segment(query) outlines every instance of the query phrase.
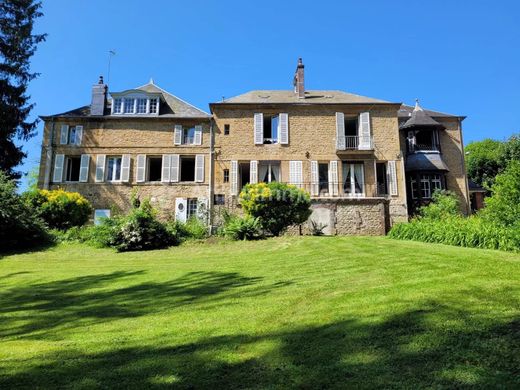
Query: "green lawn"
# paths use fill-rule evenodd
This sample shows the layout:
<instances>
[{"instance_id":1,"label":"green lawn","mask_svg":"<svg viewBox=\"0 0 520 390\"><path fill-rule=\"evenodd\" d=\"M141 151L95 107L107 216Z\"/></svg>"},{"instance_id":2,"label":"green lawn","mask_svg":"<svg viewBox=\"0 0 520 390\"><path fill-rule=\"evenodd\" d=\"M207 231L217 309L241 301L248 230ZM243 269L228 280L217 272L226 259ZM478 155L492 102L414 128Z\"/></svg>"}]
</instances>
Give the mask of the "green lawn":
<instances>
[{"instance_id":1,"label":"green lawn","mask_svg":"<svg viewBox=\"0 0 520 390\"><path fill-rule=\"evenodd\" d=\"M443 387L520 388L520 256L507 253L392 240L384 238L331 237L277 238L256 242L186 244L169 250L124 254L78 245L62 245L45 251L0 257L0 388L212 388L405 388Z\"/></svg>"}]
</instances>

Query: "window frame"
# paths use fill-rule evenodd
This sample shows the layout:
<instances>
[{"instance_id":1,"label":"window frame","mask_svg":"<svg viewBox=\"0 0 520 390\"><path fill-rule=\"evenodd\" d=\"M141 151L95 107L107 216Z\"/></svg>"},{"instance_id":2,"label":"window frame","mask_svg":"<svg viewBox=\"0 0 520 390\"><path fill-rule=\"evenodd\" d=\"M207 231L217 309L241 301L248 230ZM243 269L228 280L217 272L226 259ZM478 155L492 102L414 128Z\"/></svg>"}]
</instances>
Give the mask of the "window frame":
<instances>
[{"instance_id":1,"label":"window frame","mask_svg":"<svg viewBox=\"0 0 520 390\"><path fill-rule=\"evenodd\" d=\"M230 179L230 170L228 168L224 168L226 169L223 169L223 183L229 183Z\"/></svg>"},{"instance_id":2,"label":"window frame","mask_svg":"<svg viewBox=\"0 0 520 390\"><path fill-rule=\"evenodd\" d=\"M110 156L106 156L105 177L105 181L114 183L121 182L122 170L122 155L114 155ZM119 178L115 179L114 180L115 173L118 170L113 168L112 173L112 178L109 178L109 168L110 162L111 160L115 161L119 160Z\"/></svg>"},{"instance_id":3,"label":"window frame","mask_svg":"<svg viewBox=\"0 0 520 390\"><path fill-rule=\"evenodd\" d=\"M365 167L365 163L361 162L343 161L341 165L342 165L342 187L343 194L350 198L362 198L366 196L366 188ZM355 166L361 166L361 175L362 179L361 188L361 192L356 192ZM345 192L345 179L343 178L343 174L346 165L350 165L349 169L350 179L350 192Z\"/></svg>"},{"instance_id":4,"label":"window frame","mask_svg":"<svg viewBox=\"0 0 520 390\"><path fill-rule=\"evenodd\" d=\"M186 205L186 220L188 220L192 217L197 217L198 209L198 198L187 198Z\"/></svg>"},{"instance_id":5,"label":"window frame","mask_svg":"<svg viewBox=\"0 0 520 390\"><path fill-rule=\"evenodd\" d=\"M256 180L260 183L280 182L281 176L281 162L279 161L258 161L258 166L257 171L259 176L260 168L262 166L267 166L267 177L268 181L266 182L262 180L264 179L260 177ZM277 166L278 168L278 176L277 180L272 180L272 176L274 176L273 171L273 166Z\"/></svg>"},{"instance_id":6,"label":"window frame","mask_svg":"<svg viewBox=\"0 0 520 390\"><path fill-rule=\"evenodd\" d=\"M230 133L230 124L224 124L224 135L229 135Z\"/></svg>"},{"instance_id":7,"label":"window frame","mask_svg":"<svg viewBox=\"0 0 520 390\"><path fill-rule=\"evenodd\" d=\"M182 126L181 143L181 145L195 145L195 139L196 127L194 126ZM193 134L190 138L189 133L191 131L193 131ZM192 142L188 142L186 141L191 141Z\"/></svg>"},{"instance_id":8,"label":"window frame","mask_svg":"<svg viewBox=\"0 0 520 390\"><path fill-rule=\"evenodd\" d=\"M196 157L192 155L180 155L179 158L179 182L186 183L196 183L195 179L196 173ZM188 160L193 161L193 180L183 180L182 177L184 169L183 168L183 161L187 161Z\"/></svg>"},{"instance_id":9,"label":"window frame","mask_svg":"<svg viewBox=\"0 0 520 390\"><path fill-rule=\"evenodd\" d=\"M145 182L153 183L157 183L162 181L162 166L163 160L162 156L156 155L147 155L146 158L146 171ZM157 180L150 180L150 166L151 160L160 160L160 166L158 178Z\"/></svg>"},{"instance_id":10,"label":"window frame","mask_svg":"<svg viewBox=\"0 0 520 390\"><path fill-rule=\"evenodd\" d=\"M78 183L80 178L81 164L81 156L72 155L70 156L64 156L64 178L63 182L70 183ZM78 179L76 180L71 180L69 179L72 160L78 160L77 171L78 169L77 175Z\"/></svg>"},{"instance_id":11,"label":"window frame","mask_svg":"<svg viewBox=\"0 0 520 390\"><path fill-rule=\"evenodd\" d=\"M263 144L280 144L280 121L279 114L269 115L263 113ZM276 117L276 137L273 137L273 121ZM270 137L266 137L266 128L269 127L270 131ZM270 126L265 126L267 121L269 122Z\"/></svg>"}]
</instances>

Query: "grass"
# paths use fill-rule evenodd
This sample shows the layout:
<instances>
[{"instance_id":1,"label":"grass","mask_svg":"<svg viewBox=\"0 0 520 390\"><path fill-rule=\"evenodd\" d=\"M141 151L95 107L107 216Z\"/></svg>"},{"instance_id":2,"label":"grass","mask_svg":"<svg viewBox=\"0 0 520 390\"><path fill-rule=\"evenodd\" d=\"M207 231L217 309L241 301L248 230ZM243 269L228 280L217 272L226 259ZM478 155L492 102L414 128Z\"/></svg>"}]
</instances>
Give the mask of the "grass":
<instances>
[{"instance_id":1,"label":"grass","mask_svg":"<svg viewBox=\"0 0 520 390\"><path fill-rule=\"evenodd\" d=\"M339 237L273 238L256 242L225 242L190 244L168 250L118 254L110 250L94 249L80 245L63 245L33 253L10 255L0 259L0 388L210 388L214 389L247 388L451 388L455 387L520 388L520 256L508 253L375 238Z\"/></svg>"}]
</instances>

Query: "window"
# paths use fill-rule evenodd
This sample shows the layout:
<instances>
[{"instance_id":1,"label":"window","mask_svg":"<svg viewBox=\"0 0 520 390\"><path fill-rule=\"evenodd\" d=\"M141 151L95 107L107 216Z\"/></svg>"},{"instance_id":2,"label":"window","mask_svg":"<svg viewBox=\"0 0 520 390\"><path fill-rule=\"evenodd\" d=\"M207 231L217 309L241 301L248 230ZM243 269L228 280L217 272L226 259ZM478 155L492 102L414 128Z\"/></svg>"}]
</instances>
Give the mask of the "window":
<instances>
[{"instance_id":1,"label":"window","mask_svg":"<svg viewBox=\"0 0 520 390\"><path fill-rule=\"evenodd\" d=\"M268 183L280 180L280 162L261 162L258 167L258 181Z\"/></svg>"},{"instance_id":2,"label":"window","mask_svg":"<svg viewBox=\"0 0 520 390\"><path fill-rule=\"evenodd\" d=\"M386 164L387 163L376 163L376 169L377 191L377 195L388 195L387 175Z\"/></svg>"},{"instance_id":3,"label":"window","mask_svg":"<svg viewBox=\"0 0 520 390\"><path fill-rule=\"evenodd\" d=\"M134 113L134 103L135 99L131 98L125 98L124 101L124 113L126 114L130 113Z\"/></svg>"},{"instance_id":4,"label":"window","mask_svg":"<svg viewBox=\"0 0 520 390\"><path fill-rule=\"evenodd\" d=\"M277 115L273 116L265 115L264 113L263 118L264 144L274 144L278 142L278 134L279 116Z\"/></svg>"},{"instance_id":5,"label":"window","mask_svg":"<svg viewBox=\"0 0 520 390\"><path fill-rule=\"evenodd\" d=\"M435 174L431 176L431 186L434 191L437 190L441 190L442 188L442 183L441 176L437 174Z\"/></svg>"},{"instance_id":6,"label":"window","mask_svg":"<svg viewBox=\"0 0 520 390\"><path fill-rule=\"evenodd\" d=\"M225 124L224 127L224 135L229 135L230 131L230 126L229 124Z\"/></svg>"},{"instance_id":7,"label":"window","mask_svg":"<svg viewBox=\"0 0 520 390\"><path fill-rule=\"evenodd\" d=\"M362 196L364 193L364 168L362 163L355 163L343 162L343 187L344 193L348 196Z\"/></svg>"},{"instance_id":8,"label":"window","mask_svg":"<svg viewBox=\"0 0 520 390\"><path fill-rule=\"evenodd\" d=\"M422 198L431 198L430 179L429 175L421 175L420 186L421 194Z\"/></svg>"},{"instance_id":9,"label":"window","mask_svg":"<svg viewBox=\"0 0 520 390\"><path fill-rule=\"evenodd\" d=\"M106 218L110 218L111 212L109 209L96 209L94 215L94 224L97 225L101 224L102 220Z\"/></svg>"},{"instance_id":10,"label":"window","mask_svg":"<svg viewBox=\"0 0 520 390\"><path fill-rule=\"evenodd\" d=\"M323 192L328 193L329 187L329 182L328 178L329 170L329 164L327 163L319 163L318 167L319 181L319 192L320 194L325 193Z\"/></svg>"},{"instance_id":11,"label":"window","mask_svg":"<svg viewBox=\"0 0 520 390\"><path fill-rule=\"evenodd\" d=\"M345 135L348 136L357 136L358 134L358 118L356 117L345 117Z\"/></svg>"},{"instance_id":12,"label":"window","mask_svg":"<svg viewBox=\"0 0 520 390\"><path fill-rule=\"evenodd\" d=\"M81 158L79 157L71 156L65 158L65 181L72 182L79 182L80 166Z\"/></svg>"},{"instance_id":13,"label":"window","mask_svg":"<svg viewBox=\"0 0 520 390\"><path fill-rule=\"evenodd\" d=\"M122 113L122 99L120 98L116 98L112 101L114 101L113 106L113 112L114 114L118 114Z\"/></svg>"},{"instance_id":14,"label":"window","mask_svg":"<svg viewBox=\"0 0 520 390\"><path fill-rule=\"evenodd\" d=\"M439 151L439 146L438 131L429 129L427 130L408 131L408 138L409 151L413 152L416 151Z\"/></svg>"},{"instance_id":15,"label":"window","mask_svg":"<svg viewBox=\"0 0 520 390\"><path fill-rule=\"evenodd\" d=\"M229 181L229 169L224 169L223 172L223 181L224 183L228 183Z\"/></svg>"},{"instance_id":16,"label":"window","mask_svg":"<svg viewBox=\"0 0 520 390\"><path fill-rule=\"evenodd\" d=\"M182 140L182 144L190 145L194 144L195 140L195 127L189 127L184 128L183 126Z\"/></svg>"},{"instance_id":17,"label":"window","mask_svg":"<svg viewBox=\"0 0 520 390\"><path fill-rule=\"evenodd\" d=\"M106 180L109 181L120 181L121 179L121 165L122 159L121 155L116 157L108 157L107 160L107 169Z\"/></svg>"},{"instance_id":18,"label":"window","mask_svg":"<svg viewBox=\"0 0 520 390\"><path fill-rule=\"evenodd\" d=\"M197 215L197 208L198 210L197 203L197 198L188 198L187 201L187 219L189 219L192 217L196 217Z\"/></svg>"},{"instance_id":19,"label":"window","mask_svg":"<svg viewBox=\"0 0 520 390\"><path fill-rule=\"evenodd\" d=\"M149 112L153 114L159 113L158 112L158 107L159 109L158 100L157 98L151 98L149 104Z\"/></svg>"},{"instance_id":20,"label":"window","mask_svg":"<svg viewBox=\"0 0 520 390\"><path fill-rule=\"evenodd\" d=\"M152 182L156 182L161 181L162 173L162 157L148 157L147 166L147 177L148 177L147 181Z\"/></svg>"},{"instance_id":21,"label":"window","mask_svg":"<svg viewBox=\"0 0 520 390\"><path fill-rule=\"evenodd\" d=\"M180 159L180 181L187 182L194 182L195 180L195 157L181 156Z\"/></svg>"},{"instance_id":22,"label":"window","mask_svg":"<svg viewBox=\"0 0 520 390\"><path fill-rule=\"evenodd\" d=\"M147 113L147 99L145 98L138 98L137 101L137 113L139 114L143 114Z\"/></svg>"},{"instance_id":23,"label":"window","mask_svg":"<svg viewBox=\"0 0 520 390\"><path fill-rule=\"evenodd\" d=\"M225 205L225 195L223 194L214 194L214 205Z\"/></svg>"},{"instance_id":24,"label":"window","mask_svg":"<svg viewBox=\"0 0 520 390\"><path fill-rule=\"evenodd\" d=\"M417 181L413 178L411 180L411 186L412 198L417 200L418 196Z\"/></svg>"}]
</instances>

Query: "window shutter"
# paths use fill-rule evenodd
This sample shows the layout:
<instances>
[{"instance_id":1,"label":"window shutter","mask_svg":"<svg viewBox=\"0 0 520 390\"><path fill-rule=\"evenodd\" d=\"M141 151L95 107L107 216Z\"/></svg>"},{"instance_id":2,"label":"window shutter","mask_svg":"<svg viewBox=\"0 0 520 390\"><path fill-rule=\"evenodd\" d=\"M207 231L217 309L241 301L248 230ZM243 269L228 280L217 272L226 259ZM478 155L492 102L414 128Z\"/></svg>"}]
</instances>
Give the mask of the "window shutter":
<instances>
[{"instance_id":1,"label":"window shutter","mask_svg":"<svg viewBox=\"0 0 520 390\"><path fill-rule=\"evenodd\" d=\"M76 140L75 138L76 144L77 146L81 145L82 141L83 130L83 126L76 126L76 135L75 133Z\"/></svg>"},{"instance_id":2,"label":"window shutter","mask_svg":"<svg viewBox=\"0 0 520 390\"><path fill-rule=\"evenodd\" d=\"M57 183L62 182L63 175L64 155L62 154L56 154L55 157L55 163L53 177L53 182Z\"/></svg>"},{"instance_id":3,"label":"window shutter","mask_svg":"<svg viewBox=\"0 0 520 390\"><path fill-rule=\"evenodd\" d=\"M258 181L258 161L254 160L250 161L250 183L252 184L256 184Z\"/></svg>"},{"instance_id":4,"label":"window shutter","mask_svg":"<svg viewBox=\"0 0 520 390\"><path fill-rule=\"evenodd\" d=\"M396 161L388 161L387 164L387 178L390 195L395 196L399 195L398 194L397 178L396 167Z\"/></svg>"},{"instance_id":5,"label":"window shutter","mask_svg":"<svg viewBox=\"0 0 520 390\"><path fill-rule=\"evenodd\" d=\"M339 150L345 150L346 148L345 130L344 113L340 112L336 112L336 149Z\"/></svg>"},{"instance_id":6,"label":"window shutter","mask_svg":"<svg viewBox=\"0 0 520 390\"><path fill-rule=\"evenodd\" d=\"M68 143L68 139L69 127L68 125L62 125L61 127L60 140L60 144L66 144Z\"/></svg>"},{"instance_id":7,"label":"window shutter","mask_svg":"<svg viewBox=\"0 0 520 390\"><path fill-rule=\"evenodd\" d=\"M319 191L319 181L318 166L318 162L316 161L311 161L311 195L316 196L318 195Z\"/></svg>"},{"instance_id":8,"label":"window shutter","mask_svg":"<svg viewBox=\"0 0 520 390\"><path fill-rule=\"evenodd\" d=\"M187 216L187 199L185 198L176 198L175 203L175 220L179 222L186 222Z\"/></svg>"},{"instance_id":9,"label":"window shutter","mask_svg":"<svg viewBox=\"0 0 520 390\"><path fill-rule=\"evenodd\" d=\"M87 182L88 180L88 176L90 159L90 155L86 154L82 154L81 157L80 164L80 168L79 181L82 182Z\"/></svg>"},{"instance_id":10,"label":"window shutter","mask_svg":"<svg viewBox=\"0 0 520 390\"><path fill-rule=\"evenodd\" d=\"M338 194L338 163L335 159L334 161L330 161L329 166L329 195L333 196L337 196Z\"/></svg>"},{"instance_id":11,"label":"window shutter","mask_svg":"<svg viewBox=\"0 0 520 390\"><path fill-rule=\"evenodd\" d=\"M288 114L286 113L282 113L280 114L279 115L279 129L280 143L283 144L288 144L289 142L289 137L288 118Z\"/></svg>"},{"instance_id":12,"label":"window shutter","mask_svg":"<svg viewBox=\"0 0 520 390\"><path fill-rule=\"evenodd\" d=\"M182 141L182 125L175 125L174 130L174 144L177 145L181 145Z\"/></svg>"},{"instance_id":13,"label":"window shutter","mask_svg":"<svg viewBox=\"0 0 520 390\"><path fill-rule=\"evenodd\" d=\"M136 182L143 182L145 181L146 171L146 155L140 154L137 157L136 179Z\"/></svg>"},{"instance_id":14,"label":"window shutter","mask_svg":"<svg viewBox=\"0 0 520 390\"><path fill-rule=\"evenodd\" d=\"M195 182L200 182L198 183L204 182L204 170L205 166L204 161L204 155L196 155L195 162Z\"/></svg>"},{"instance_id":15,"label":"window shutter","mask_svg":"<svg viewBox=\"0 0 520 390\"><path fill-rule=\"evenodd\" d=\"M289 180L290 184L297 186L301 188L303 180L302 163L302 161L290 161L289 164Z\"/></svg>"},{"instance_id":16,"label":"window shutter","mask_svg":"<svg viewBox=\"0 0 520 390\"><path fill-rule=\"evenodd\" d=\"M196 145L201 145L202 143L202 127L201 125L197 125L196 127L195 125L194 143Z\"/></svg>"},{"instance_id":17,"label":"window shutter","mask_svg":"<svg viewBox=\"0 0 520 390\"><path fill-rule=\"evenodd\" d=\"M238 195L238 161L231 161L230 179L231 191L231 195Z\"/></svg>"},{"instance_id":18,"label":"window shutter","mask_svg":"<svg viewBox=\"0 0 520 390\"><path fill-rule=\"evenodd\" d=\"M263 114L261 113L255 113L254 116L254 143L257 144L263 144Z\"/></svg>"},{"instance_id":19,"label":"window shutter","mask_svg":"<svg viewBox=\"0 0 520 390\"><path fill-rule=\"evenodd\" d=\"M129 182L130 168L130 155L128 154L124 154L122 155L121 168L121 181L124 182Z\"/></svg>"},{"instance_id":20,"label":"window shutter","mask_svg":"<svg viewBox=\"0 0 520 390\"><path fill-rule=\"evenodd\" d=\"M171 155L171 164L170 181L173 182L178 182L179 180L179 173L180 169L179 168L180 157L178 154L175 154Z\"/></svg>"},{"instance_id":21,"label":"window shutter","mask_svg":"<svg viewBox=\"0 0 520 390\"><path fill-rule=\"evenodd\" d=\"M162 155L162 160L161 181L163 182L170 182L171 172L171 155L167 154L163 154L165 155Z\"/></svg>"},{"instance_id":22,"label":"window shutter","mask_svg":"<svg viewBox=\"0 0 520 390\"><path fill-rule=\"evenodd\" d=\"M359 150L368 150L372 149L371 140L370 116L369 112L364 112L359 114L359 128L358 132L359 138Z\"/></svg>"},{"instance_id":23,"label":"window shutter","mask_svg":"<svg viewBox=\"0 0 520 390\"><path fill-rule=\"evenodd\" d=\"M106 155L97 155L96 162L96 171L95 182L102 182L104 181L105 169Z\"/></svg>"}]
</instances>

